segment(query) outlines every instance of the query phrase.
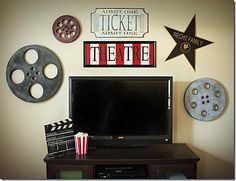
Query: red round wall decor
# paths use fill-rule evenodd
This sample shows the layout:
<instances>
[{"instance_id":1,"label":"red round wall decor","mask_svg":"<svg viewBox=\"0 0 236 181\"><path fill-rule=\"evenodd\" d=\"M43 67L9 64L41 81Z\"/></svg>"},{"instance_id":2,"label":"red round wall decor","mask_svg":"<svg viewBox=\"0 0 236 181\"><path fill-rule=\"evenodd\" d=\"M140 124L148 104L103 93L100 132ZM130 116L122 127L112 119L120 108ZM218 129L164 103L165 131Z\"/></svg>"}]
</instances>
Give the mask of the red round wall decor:
<instances>
[{"instance_id":1,"label":"red round wall decor","mask_svg":"<svg viewBox=\"0 0 236 181\"><path fill-rule=\"evenodd\" d=\"M67 15L63 15L56 19L53 24L52 29L54 35L57 40L64 43L70 43L76 40L78 37L80 33L81 27L80 29L80 25L76 18L72 17L74 16Z\"/></svg>"}]
</instances>

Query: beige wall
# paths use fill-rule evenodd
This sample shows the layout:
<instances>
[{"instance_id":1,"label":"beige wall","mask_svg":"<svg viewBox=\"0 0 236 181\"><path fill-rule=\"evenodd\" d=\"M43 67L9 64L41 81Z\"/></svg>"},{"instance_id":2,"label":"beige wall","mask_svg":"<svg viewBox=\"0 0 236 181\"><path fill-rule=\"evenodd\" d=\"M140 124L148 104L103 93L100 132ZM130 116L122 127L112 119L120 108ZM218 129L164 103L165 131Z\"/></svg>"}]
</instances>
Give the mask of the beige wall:
<instances>
[{"instance_id":1,"label":"beige wall","mask_svg":"<svg viewBox=\"0 0 236 181\"><path fill-rule=\"evenodd\" d=\"M234 174L234 56L234 5L232 0L120 0L116 1L108 0L39 0L0 0L0 105L0 178L7 179L46 179L45 165L43 159L47 152L43 125L63 119L68 117L68 75L144 75L174 75L174 93L173 136L174 142L185 142L200 156L201 160L198 165L198 177L202 179L214 179L233 178ZM110 39L95 38L94 34L90 33L90 14L98 7L103 8L107 7L112 8L118 7L125 8L144 8L149 15L150 31L144 37L137 40L157 41L157 68L151 68L83 68L83 40L108 40ZM64 71L64 79L58 93L52 98L45 102L36 104L25 102L13 95L6 82L6 67L11 55L24 45L38 44L45 46L56 52L61 61ZM187 87L192 81L203 77L213 78L222 83L227 92L227 107L222 116L211 122L201 122L193 119L186 113L183 102L184 93ZM175 42L163 26L165 25L184 32L195 13L196 15L196 36L215 42L210 45L196 50L196 71L193 70L184 55L179 56L167 62L165 60L174 47ZM51 28L55 19L63 14L68 14L78 18L82 26L82 32L78 40L70 44L64 44L57 41L52 34ZM120 40L135 40L133 39L116 39Z\"/></svg>"}]
</instances>

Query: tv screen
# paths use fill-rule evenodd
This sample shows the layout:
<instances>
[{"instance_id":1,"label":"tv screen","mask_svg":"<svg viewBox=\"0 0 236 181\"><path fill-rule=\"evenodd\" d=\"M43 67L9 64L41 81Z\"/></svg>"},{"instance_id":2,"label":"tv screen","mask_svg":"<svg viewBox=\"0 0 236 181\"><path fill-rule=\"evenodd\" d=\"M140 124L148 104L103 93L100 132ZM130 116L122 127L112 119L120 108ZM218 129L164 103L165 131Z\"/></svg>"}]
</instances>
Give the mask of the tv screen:
<instances>
[{"instance_id":1,"label":"tv screen","mask_svg":"<svg viewBox=\"0 0 236 181\"><path fill-rule=\"evenodd\" d=\"M172 77L106 77L85 77L73 76L69 78L69 109L70 117L73 121L75 133L80 132L87 132L91 137L91 143L98 144L110 144L119 142L138 144L153 142L164 143L172 143Z\"/></svg>"}]
</instances>

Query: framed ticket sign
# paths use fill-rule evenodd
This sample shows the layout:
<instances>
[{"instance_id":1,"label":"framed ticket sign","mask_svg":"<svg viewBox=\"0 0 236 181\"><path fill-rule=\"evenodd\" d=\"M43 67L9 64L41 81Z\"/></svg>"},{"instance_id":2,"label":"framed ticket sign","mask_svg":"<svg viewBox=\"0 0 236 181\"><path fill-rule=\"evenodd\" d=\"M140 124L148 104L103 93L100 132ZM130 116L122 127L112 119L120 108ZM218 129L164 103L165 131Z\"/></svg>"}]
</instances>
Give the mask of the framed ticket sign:
<instances>
[{"instance_id":1,"label":"framed ticket sign","mask_svg":"<svg viewBox=\"0 0 236 181\"><path fill-rule=\"evenodd\" d=\"M144 37L145 34L148 33L149 24L148 23L148 15L143 8L98 8L94 11L96 12L91 13L91 32L95 34L96 37L101 38L111 38L116 37L131 38Z\"/></svg>"},{"instance_id":2,"label":"framed ticket sign","mask_svg":"<svg viewBox=\"0 0 236 181\"><path fill-rule=\"evenodd\" d=\"M116 42L108 41L84 41L84 66L87 67L156 67L155 62L156 52L155 54L156 46L156 41L120 41Z\"/></svg>"}]
</instances>

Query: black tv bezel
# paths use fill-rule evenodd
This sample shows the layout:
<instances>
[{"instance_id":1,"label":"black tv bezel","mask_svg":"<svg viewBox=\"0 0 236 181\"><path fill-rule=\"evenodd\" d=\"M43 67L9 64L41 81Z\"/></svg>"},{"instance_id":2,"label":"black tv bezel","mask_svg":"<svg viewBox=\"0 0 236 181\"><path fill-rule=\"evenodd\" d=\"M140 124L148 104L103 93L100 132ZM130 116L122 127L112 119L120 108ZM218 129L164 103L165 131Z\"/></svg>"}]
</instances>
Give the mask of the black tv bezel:
<instances>
[{"instance_id":1,"label":"black tv bezel","mask_svg":"<svg viewBox=\"0 0 236 181\"><path fill-rule=\"evenodd\" d=\"M69 76L69 116L73 121L72 114L73 95L72 90L72 82L78 80L168 80L170 83L170 89L168 93L169 97L168 98L168 106L169 104L168 113L168 134L166 135L141 135L129 136L123 135L115 136L113 135L105 136L89 135L89 144L93 146L104 145L104 146L123 145L144 145L154 143L171 144L172 142L172 129L173 123L172 119L173 105L173 77L171 76Z\"/></svg>"}]
</instances>

